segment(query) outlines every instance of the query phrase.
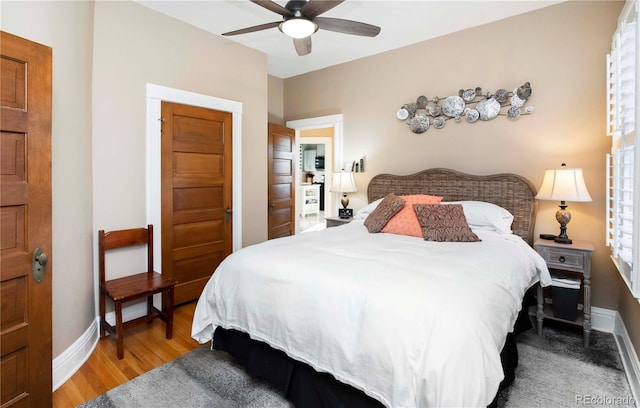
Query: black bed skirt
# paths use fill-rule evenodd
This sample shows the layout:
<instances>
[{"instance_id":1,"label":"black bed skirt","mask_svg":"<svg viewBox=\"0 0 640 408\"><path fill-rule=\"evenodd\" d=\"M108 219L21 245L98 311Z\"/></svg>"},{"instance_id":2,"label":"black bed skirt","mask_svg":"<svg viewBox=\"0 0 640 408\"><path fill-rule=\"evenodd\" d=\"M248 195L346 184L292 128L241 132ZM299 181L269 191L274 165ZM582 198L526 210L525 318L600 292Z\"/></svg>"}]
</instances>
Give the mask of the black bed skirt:
<instances>
[{"instance_id":1,"label":"black bed skirt","mask_svg":"<svg viewBox=\"0 0 640 408\"><path fill-rule=\"evenodd\" d=\"M272 348L265 343L251 339L247 334L236 330L229 330L218 327L214 334L213 347L228 353L236 358L250 375L268 381L281 391L285 397L297 407L312 408L380 408L384 405L361 391L336 380L331 374L318 372L306 364L292 359L283 352ZM511 384L515 378L515 370L518 363L518 355L515 335L533 327L526 312L530 297L525 297L523 307L513 332L508 334L506 342L501 353L501 359L505 377L501 383L498 393L489 407L496 408L499 391Z\"/></svg>"}]
</instances>

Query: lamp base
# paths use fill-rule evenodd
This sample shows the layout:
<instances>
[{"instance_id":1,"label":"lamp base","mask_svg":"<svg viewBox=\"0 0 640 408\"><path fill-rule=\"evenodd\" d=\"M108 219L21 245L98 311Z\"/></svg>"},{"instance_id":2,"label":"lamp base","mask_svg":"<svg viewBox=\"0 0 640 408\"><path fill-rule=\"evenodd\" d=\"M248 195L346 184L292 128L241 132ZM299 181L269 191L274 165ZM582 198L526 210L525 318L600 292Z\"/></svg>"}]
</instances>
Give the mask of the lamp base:
<instances>
[{"instance_id":1,"label":"lamp base","mask_svg":"<svg viewBox=\"0 0 640 408\"><path fill-rule=\"evenodd\" d=\"M571 214L567 209L566 211L567 206L565 201L561 201L560 208L555 215L557 220L560 225L560 233L554 240L554 242L564 244L572 244L572 240L567 236L567 225L571 219Z\"/></svg>"},{"instance_id":2,"label":"lamp base","mask_svg":"<svg viewBox=\"0 0 640 408\"><path fill-rule=\"evenodd\" d=\"M349 199L346 193L343 193L343 197L341 199L341 204L342 204L344 209L346 209L347 208L349 203Z\"/></svg>"},{"instance_id":3,"label":"lamp base","mask_svg":"<svg viewBox=\"0 0 640 408\"><path fill-rule=\"evenodd\" d=\"M572 244L572 240L567 237L556 237L554 240L554 242L562 244Z\"/></svg>"}]
</instances>

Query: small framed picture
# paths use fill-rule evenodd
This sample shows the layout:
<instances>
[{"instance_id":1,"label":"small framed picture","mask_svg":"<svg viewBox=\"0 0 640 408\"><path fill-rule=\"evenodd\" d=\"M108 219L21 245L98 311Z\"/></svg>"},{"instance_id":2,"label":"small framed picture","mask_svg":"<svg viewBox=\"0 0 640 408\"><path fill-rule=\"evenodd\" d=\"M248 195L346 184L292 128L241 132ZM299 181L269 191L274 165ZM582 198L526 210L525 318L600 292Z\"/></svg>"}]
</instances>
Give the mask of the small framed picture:
<instances>
[{"instance_id":1,"label":"small framed picture","mask_svg":"<svg viewBox=\"0 0 640 408\"><path fill-rule=\"evenodd\" d=\"M353 210L349 208L340 208L339 211L339 217L342 218L351 218L353 215Z\"/></svg>"}]
</instances>

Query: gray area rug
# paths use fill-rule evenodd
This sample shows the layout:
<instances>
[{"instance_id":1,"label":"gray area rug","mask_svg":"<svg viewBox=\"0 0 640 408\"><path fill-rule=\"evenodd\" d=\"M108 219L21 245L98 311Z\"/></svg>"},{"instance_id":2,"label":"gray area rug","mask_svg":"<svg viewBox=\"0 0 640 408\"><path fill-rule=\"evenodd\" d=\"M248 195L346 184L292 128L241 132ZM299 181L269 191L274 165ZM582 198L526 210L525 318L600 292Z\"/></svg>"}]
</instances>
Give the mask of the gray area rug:
<instances>
[{"instance_id":1,"label":"gray area rug","mask_svg":"<svg viewBox=\"0 0 640 408\"><path fill-rule=\"evenodd\" d=\"M186 407L231 408L246 407L257 408L272 407L293 407L279 392L263 381L257 380L248 375L240 365L236 363L232 357L225 352L210 350L210 345L204 345L176 359L137 377L79 406L83 408L104 408L115 407L122 408L159 407Z\"/></svg>"},{"instance_id":2,"label":"gray area rug","mask_svg":"<svg viewBox=\"0 0 640 408\"><path fill-rule=\"evenodd\" d=\"M518 341L519 362L514 383L502 393L498 400L498 408L556 407L572 407L589 405L635 407L613 335L592 331L590 348L586 349L582 346L582 336L576 333L545 327L543 337L538 337L532 330L519 336ZM225 352L210 351L209 346L205 345L171 362L167 363L83 404L81 408L132 407L212 407L218 408L255 407L275 408L292 406L279 392L266 383L251 377Z\"/></svg>"},{"instance_id":3,"label":"gray area rug","mask_svg":"<svg viewBox=\"0 0 640 408\"><path fill-rule=\"evenodd\" d=\"M583 334L549 327L544 327L544 337L536 336L534 329L517 336L519 361L516 371L516 378L512 385L502 392L498 401L498 407L510 408L523 407L555 407L598 406L636 407L613 334L591 331L590 348L583 348Z\"/></svg>"}]
</instances>

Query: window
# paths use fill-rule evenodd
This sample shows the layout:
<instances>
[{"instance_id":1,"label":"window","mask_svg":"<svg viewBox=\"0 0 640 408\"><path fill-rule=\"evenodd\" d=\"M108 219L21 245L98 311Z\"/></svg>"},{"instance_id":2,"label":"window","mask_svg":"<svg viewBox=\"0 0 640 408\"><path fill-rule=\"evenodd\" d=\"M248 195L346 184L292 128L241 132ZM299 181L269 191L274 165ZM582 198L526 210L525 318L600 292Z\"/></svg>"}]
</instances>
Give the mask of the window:
<instances>
[{"instance_id":1,"label":"window","mask_svg":"<svg viewBox=\"0 0 640 408\"><path fill-rule=\"evenodd\" d=\"M607 57L607 133L612 139L611 153L607 157L607 245L611 247L613 260L634 296L640 299L640 243L638 239L640 231L640 206L633 203L640 203L640 159L637 163L634 158L639 156L640 145L636 142L636 123L638 123L638 101L639 89L638 72L639 64L637 19L639 2L635 0L628 0L620 16L617 30L613 37L611 52Z\"/></svg>"}]
</instances>

